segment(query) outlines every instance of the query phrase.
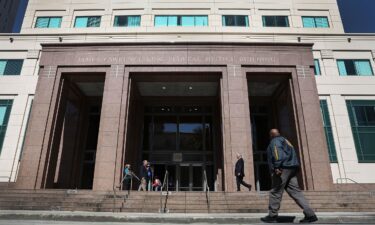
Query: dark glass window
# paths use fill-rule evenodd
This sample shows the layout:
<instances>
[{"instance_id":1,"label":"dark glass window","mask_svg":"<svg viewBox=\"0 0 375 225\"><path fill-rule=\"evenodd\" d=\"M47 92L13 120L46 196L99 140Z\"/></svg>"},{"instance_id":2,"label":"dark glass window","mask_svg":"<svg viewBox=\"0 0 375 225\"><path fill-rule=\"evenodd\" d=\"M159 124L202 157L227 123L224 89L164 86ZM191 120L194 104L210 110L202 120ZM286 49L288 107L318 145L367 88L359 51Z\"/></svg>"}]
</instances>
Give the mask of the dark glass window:
<instances>
[{"instance_id":1,"label":"dark glass window","mask_svg":"<svg viewBox=\"0 0 375 225\"><path fill-rule=\"evenodd\" d=\"M248 16L244 15L223 15L222 18L222 25L225 26L233 26L248 27L249 25L249 23Z\"/></svg>"},{"instance_id":2,"label":"dark glass window","mask_svg":"<svg viewBox=\"0 0 375 225\"><path fill-rule=\"evenodd\" d=\"M0 58L0 76L5 75L20 75L21 73L22 68L23 64L23 60L19 59L1 60Z\"/></svg>"},{"instance_id":3,"label":"dark glass window","mask_svg":"<svg viewBox=\"0 0 375 225\"><path fill-rule=\"evenodd\" d=\"M133 15L131 16L115 16L114 25L116 27L139 27L140 25L141 20L141 16L137 16Z\"/></svg>"},{"instance_id":4,"label":"dark glass window","mask_svg":"<svg viewBox=\"0 0 375 225\"><path fill-rule=\"evenodd\" d=\"M314 74L317 75L321 75L321 73L320 64L318 59L314 59Z\"/></svg>"},{"instance_id":5,"label":"dark glass window","mask_svg":"<svg viewBox=\"0 0 375 225\"><path fill-rule=\"evenodd\" d=\"M74 27L78 28L95 27L100 27L101 19L101 17L99 16L78 16L75 21L75 25Z\"/></svg>"},{"instance_id":6,"label":"dark glass window","mask_svg":"<svg viewBox=\"0 0 375 225\"><path fill-rule=\"evenodd\" d=\"M373 72L371 64L369 60L354 60L346 59L344 60L337 60L337 64L339 71L340 76L369 76L373 75Z\"/></svg>"},{"instance_id":7,"label":"dark glass window","mask_svg":"<svg viewBox=\"0 0 375 225\"><path fill-rule=\"evenodd\" d=\"M181 150L191 150L189 151L202 150L203 148L203 128L202 117L200 116L182 116L184 117L180 117L179 126L180 149Z\"/></svg>"},{"instance_id":8,"label":"dark glass window","mask_svg":"<svg viewBox=\"0 0 375 225\"><path fill-rule=\"evenodd\" d=\"M352 129L357 155L359 162L375 162L375 105L375 101L367 100L348 100L346 101Z\"/></svg>"},{"instance_id":9,"label":"dark glass window","mask_svg":"<svg viewBox=\"0 0 375 225\"><path fill-rule=\"evenodd\" d=\"M331 163L337 163L337 158L336 149L334 141L331 123L329 115L328 107L327 102L326 100L320 100L320 104L321 112L323 120L323 125L325 132L326 139L329 153L329 158Z\"/></svg>"},{"instance_id":10,"label":"dark glass window","mask_svg":"<svg viewBox=\"0 0 375 225\"><path fill-rule=\"evenodd\" d=\"M0 155L3 145L7 128L9 120L11 110L13 102L13 100L0 100Z\"/></svg>"},{"instance_id":11,"label":"dark glass window","mask_svg":"<svg viewBox=\"0 0 375 225\"><path fill-rule=\"evenodd\" d=\"M154 119L154 126L153 149L156 150L176 150L177 127L177 122L176 117L170 116L155 116Z\"/></svg>"},{"instance_id":12,"label":"dark glass window","mask_svg":"<svg viewBox=\"0 0 375 225\"><path fill-rule=\"evenodd\" d=\"M288 16L263 16L262 18L263 22L263 26L266 27L289 27L289 25Z\"/></svg>"},{"instance_id":13,"label":"dark glass window","mask_svg":"<svg viewBox=\"0 0 375 225\"><path fill-rule=\"evenodd\" d=\"M60 28L62 19L62 17L38 17L35 24L35 28Z\"/></svg>"}]
</instances>

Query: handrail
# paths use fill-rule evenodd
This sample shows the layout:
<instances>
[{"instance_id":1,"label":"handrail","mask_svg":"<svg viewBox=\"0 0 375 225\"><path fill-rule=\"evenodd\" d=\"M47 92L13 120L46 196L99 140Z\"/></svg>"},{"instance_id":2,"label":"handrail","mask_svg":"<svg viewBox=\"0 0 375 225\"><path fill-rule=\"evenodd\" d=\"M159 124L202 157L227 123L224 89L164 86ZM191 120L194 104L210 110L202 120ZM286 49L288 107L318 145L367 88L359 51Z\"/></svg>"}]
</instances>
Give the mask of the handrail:
<instances>
[{"instance_id":1,"label":"handrail","mask_svg":"<svg viewBox=\"0 0 375 225\"><path fill-rule=\"evenodd\" d=\"M168 186L169 188L168 179L169 175L168 174L168 170L166 170L165 173L162 186L161 185L160 196L160 213L166 213L167 211L167 202L169 193ZM164 205L164 209L163 207L162 200L163 197L162 196L163 190L166 186L166 196Z\"/></svg>"},{"instance_id":2,"label":"handrail","mask_svg":"<svg viewBox=\"0 0 375 225\"><path fill-rule=\"evenodd\" d=\"M210 213L210 206L209 195L210 189L208 184L207 173L206 175L206 170L202 171L204 172L204 191L206 195L206 200L208 209L208 213Z\"/></svg>"},{"instance_id":3,"label":"handrail","mask_svg":"<svg viewBox=\"0 0 375 225\"><path fill-rule=\"evenodd\" d=\"M350 178L337 178L336 181L337 184L339 184L339 180L341 180L340 184L343 184L342 180L346 180L350 181L363 188L366 190L370 191L366 186ZM371 190L371 194L373 193Z\"/></svg>"}]
</instances>

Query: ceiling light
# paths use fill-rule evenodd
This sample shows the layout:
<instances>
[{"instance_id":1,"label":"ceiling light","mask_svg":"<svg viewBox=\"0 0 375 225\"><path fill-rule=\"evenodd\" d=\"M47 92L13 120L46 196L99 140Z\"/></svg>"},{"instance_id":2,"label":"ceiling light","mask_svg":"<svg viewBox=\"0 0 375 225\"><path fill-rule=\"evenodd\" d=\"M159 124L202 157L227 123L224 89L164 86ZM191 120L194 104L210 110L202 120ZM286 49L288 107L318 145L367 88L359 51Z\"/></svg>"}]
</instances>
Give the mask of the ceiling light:
<instances>
[{"instance_id":1,"label":"ceiling light","mask_svg":"<svg viewBox=\"0 0 375 225\"><path fill-rule=\"evenodd\" d=\"M163 85L162 90L166 90L166 87L164 86Z\"/></svg>"}]
</instances>

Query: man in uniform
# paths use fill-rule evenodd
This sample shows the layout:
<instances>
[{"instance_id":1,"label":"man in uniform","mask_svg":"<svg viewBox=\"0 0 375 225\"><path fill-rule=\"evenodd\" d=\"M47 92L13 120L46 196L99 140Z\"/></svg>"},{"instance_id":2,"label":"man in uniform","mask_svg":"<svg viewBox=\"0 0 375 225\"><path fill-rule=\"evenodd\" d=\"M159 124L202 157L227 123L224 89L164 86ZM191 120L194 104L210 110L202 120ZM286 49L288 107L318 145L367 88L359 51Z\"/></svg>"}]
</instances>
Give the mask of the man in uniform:
<instances>
[{"instance_id":1,"label":"man in uniform","mask_svg":"<svg viewBox=\"0 0 375 225\"><path fill-rule=\"evenodd\" d=\"M270 136L271 140L267 150L268 163L272 178L272 188L269 195L269 215L260 219L264 222L273 223L277 222L277 218L284 190L288 193L293 200L302 208L305 216L299 223L309 223L317 221L318 219L314 212L310 207L301 190L298 183L297 176L296 176L299 170L300 165L294 148L286 138L282 137L277 129L272 129L270 132Z\"/></svg>"}]
</instances>

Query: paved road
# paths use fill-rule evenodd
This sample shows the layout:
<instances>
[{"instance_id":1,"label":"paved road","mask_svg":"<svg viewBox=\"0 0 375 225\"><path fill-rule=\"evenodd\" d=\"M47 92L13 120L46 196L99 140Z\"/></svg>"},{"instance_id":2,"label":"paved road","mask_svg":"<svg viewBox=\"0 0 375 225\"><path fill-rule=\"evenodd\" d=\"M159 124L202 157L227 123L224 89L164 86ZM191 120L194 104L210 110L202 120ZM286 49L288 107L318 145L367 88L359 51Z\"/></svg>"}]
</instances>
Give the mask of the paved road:
<instances>
[{"instance_id":1,"label":"paved road","mask_svg":"<svg viewBox=\"0 0 375 225\"><path fill-rule=\"evenodd\" d=\"M82 222L62 221L45 221L19 220L0 220L0 225L171 225L173 224L157 223L153 224L147 223L119 223L111 222L107 223L103 222ZM189 225L214 225L216 224L209 224L196 223L192 224ZM319 223L319 225L344 225L342 224L323 224ZM236 224L239 225L254 225L256 224ZM373 224L360 224L363 225L375 225L375 223L371 223ZM219 224L222 225L235 225L233 224ZM283 223L283 225L291 225L293 224L289 224ZM180 225L187 225L189 224L177 224ZM263 223L260 223L256 225L261 225Z\"/></svg>"}]
</instances>

